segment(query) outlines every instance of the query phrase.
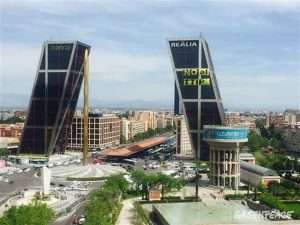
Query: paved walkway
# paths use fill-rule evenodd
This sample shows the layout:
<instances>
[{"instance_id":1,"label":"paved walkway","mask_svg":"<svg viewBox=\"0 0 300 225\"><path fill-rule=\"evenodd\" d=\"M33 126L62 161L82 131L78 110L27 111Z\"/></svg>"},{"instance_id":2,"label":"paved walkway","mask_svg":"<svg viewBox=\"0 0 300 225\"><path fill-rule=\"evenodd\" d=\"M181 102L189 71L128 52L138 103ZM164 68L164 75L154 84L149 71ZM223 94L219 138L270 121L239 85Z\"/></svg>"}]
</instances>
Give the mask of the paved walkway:
<instances>
[{"instance_id":1,"label":"paved walkway","mask_svg":"<svg viewBox=\"0 0 300 225\"><path fill-rule=\"evenodd\" d=\"M86 177L103 177L115 174L127 172L122 168L117 166L113 166L106 164L97 165L95 164L91 164L84 166L79 165L75 165L71 164L73 165L63 166L59 166L51 168L51 173L52 177L56 178L79 177L79 178Z\"/></svg>"},{"instance_id":2,"label":"paved walkway","mask_svg":"<svg viewBox=\"0 0 300 225\"><path fill-rule=\"evenodd\" d=\"M116 223L116 225L132 225L132 219L134 215L134 206L133 204L136 199L127 199L122 202L123 204L123 206L121 210L120 214Z\"/></svg>"}]
</instances>

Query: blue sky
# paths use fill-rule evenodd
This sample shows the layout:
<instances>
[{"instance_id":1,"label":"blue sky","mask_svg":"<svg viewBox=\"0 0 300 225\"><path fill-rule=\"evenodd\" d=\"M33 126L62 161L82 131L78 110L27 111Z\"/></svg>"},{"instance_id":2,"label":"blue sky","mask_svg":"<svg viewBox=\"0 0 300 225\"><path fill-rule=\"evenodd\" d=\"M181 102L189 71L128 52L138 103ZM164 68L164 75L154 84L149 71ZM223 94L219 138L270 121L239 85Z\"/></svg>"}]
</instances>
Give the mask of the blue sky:
<instances>
[{"instance_id":1,"label":"blue sky","mask_svg":"<svg viewBox=\"0 0 300 225\"><path fill-rule=\"evenodd\" d=\"M209 43L220 89L225 107L231 109L269 109L300 108L300 3L296 0L243 0L237 1L229 0L193 1L169 0L133 0L129 1L95 0L70 1L64 0L55 1L47 0L43 1L33 0L22 1L13 0L9 1L1 1L1 23L0 38L1 50L0 73L0 93L2 97L11 94L24 95L27 102L31 91L43 40L80 40L92 46L91 58L90 93L92 99L116 101L157 101L171 106L173 102L173 80L166 41L170 37L197 37L202 33Z\"/></svg>"}]
</instances>

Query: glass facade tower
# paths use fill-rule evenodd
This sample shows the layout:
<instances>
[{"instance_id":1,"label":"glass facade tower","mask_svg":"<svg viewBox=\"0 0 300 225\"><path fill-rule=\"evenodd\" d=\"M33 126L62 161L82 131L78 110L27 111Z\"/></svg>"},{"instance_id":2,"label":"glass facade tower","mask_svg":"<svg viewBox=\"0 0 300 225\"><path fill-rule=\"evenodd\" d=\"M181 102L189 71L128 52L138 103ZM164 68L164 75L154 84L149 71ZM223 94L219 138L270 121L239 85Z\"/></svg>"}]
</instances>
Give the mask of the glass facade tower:
<instances>
[{"instance_id":1,"label":"glass facade tower","mask_svg":"<svg viewBox=\"0 0 300 225\"><path fill-rule=\"evenodd\" d=\"M37 73L30 100L28 113L21 139L19 153L50 155L55 152L59 153L63 152L67 143L67 138L68 130L71 124L73 116L77 103L83 78L83 74L84 56L85 50L90 50L90 46L77 41L71 42L56 42L50 41L44 43L40 59Z\"/></svg>"},{"instance_id":2,"label":"glass facade tower","mask_svg":"<svg viewBox=\"0 0 300 225\"><path fill-rule=\"evenodd\" d=\"M193 150L197 159L208 160L209 156L209 148L207 143L203 139L203 125L222 125L224 121L224 112L221 98L209 49L207 42L202 38L199 39L173 39L168 41L174 76L175 80L174 109L175 114L184 115L186 122Z\"/></svg>"}]
</instances>

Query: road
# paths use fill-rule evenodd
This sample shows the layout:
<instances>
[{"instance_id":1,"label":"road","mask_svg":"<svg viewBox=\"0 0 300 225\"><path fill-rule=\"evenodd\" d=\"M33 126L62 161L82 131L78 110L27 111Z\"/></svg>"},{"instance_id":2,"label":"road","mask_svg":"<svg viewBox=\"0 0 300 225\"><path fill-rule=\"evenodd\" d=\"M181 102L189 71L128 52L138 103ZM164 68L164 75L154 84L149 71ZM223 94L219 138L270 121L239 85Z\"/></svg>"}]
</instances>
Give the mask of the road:
<instances>
[{"instance_id":1,"label":"road","mask_svg":"<svg viewBox=\"0 0 300 225\"><path fill-rule=\"evenodd\" d=\"M6 183L2 181L0 183L1 183L0 192L0 198L4 197L10 194L11 193L18 191L21 191L27 188L32 187L40 187L41 183L41 182L40 178L34 176L35 171L36 172L33 168L30 172L26 173L16 173L12 175L8 175L9 180L13 182L11 183Z\"/></svg>"},{"instance_id":2,"label":"road","mask_svg":"<svg viewBox=\"0 0 300 225\"><path fill-rule=\"evenodd\" d=\"M71 213L66 216L58 218L52 225L72 225L73 223L73 219L74 221L75 216L80 215L84 213L84 206L85 202L83 202L81 203L76 208L76 209L71 212Z\"/></svg>"},{"instance_id":3,"label":"road","mask_svg":"<svg viewBox=\"0 0 300 225\"><path fill-rule=\"evenodd\" d=\"M75 208L72 212L65 216L63 216L57 219L52 225L72 225L72 223L75 217L80 215L84 213L85 206L86 200L85 200L75 207ZM90 192L86 197L87 200L89 198L89 196L93 190L98 189L102 184L103 186L104 181L99 181L101 182L92 182L90 185L89 190L90 188Z\"/></svg>"}]
</instances>

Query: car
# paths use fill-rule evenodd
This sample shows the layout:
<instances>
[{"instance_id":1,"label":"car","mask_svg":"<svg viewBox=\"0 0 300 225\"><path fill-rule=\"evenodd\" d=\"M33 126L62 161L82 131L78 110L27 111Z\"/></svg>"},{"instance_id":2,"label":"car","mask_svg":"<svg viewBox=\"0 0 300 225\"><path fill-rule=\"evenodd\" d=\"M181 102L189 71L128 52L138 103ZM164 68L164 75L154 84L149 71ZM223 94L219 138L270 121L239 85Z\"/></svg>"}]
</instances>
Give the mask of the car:
<instances>
[{"instance_id":1,"label":"car","mask_svg":"<svg viewBox=\"0 0 300 225\"><path fill-rule=\"evenodd\" d=\"M78 163L76 164L81 163L81 160L79 159L75 159L74 158L73 163Z\"/></svg>"},{"instance_id":2,"label":"car","mask_svg":"<svg viewBox=\"0 0 300 225\"><path fill-rule=\"evenodd\" d=\"M54 163L56 164L54 165L58 166L62 165L62 162L59 161Z\"/></svg>"},{"instance_id":3,"label":"car","mask_svg":"<svg viewBox=\"0 0 300 225\"><path fill-rule=\"evenodd\" d=\"M32 169L29 168L27 168L23 170L25 171L23 172L28 172Z\"/></svg>"},{"instance_id":4,"label":"car","mask_svg":"<svg viewBox=\"0 0 300 225\"><path fill-rule=\"evenodd\" d=\"M78 220L78 224L80 225L84 224L85 220L86 220L84 215L80 215L79 219Z\"/></svg>"},{"instance_id":5,"label":"car","mask_svg":"<svg viewBox=\"0 0 300 225\"><path fill-rule=\"evenodd\" d=\"M98 159L95 159L94 162L94 164L102 164L102 160Z\"/></svg>"},{"instance_id":6,"label":"car","mask_svg":"<svg viewBox=\"0 0 300 225\"><path fill-rule=\"evenodd\" d=\"M154 167L154 169L160 168L160 165L159 164L155 164Z\"/></svg>"}]
</instances>

